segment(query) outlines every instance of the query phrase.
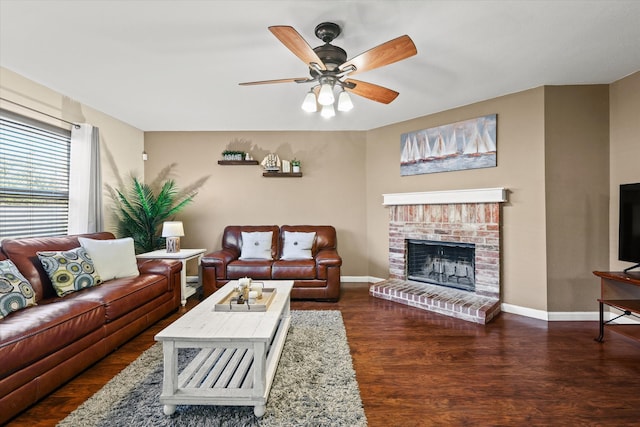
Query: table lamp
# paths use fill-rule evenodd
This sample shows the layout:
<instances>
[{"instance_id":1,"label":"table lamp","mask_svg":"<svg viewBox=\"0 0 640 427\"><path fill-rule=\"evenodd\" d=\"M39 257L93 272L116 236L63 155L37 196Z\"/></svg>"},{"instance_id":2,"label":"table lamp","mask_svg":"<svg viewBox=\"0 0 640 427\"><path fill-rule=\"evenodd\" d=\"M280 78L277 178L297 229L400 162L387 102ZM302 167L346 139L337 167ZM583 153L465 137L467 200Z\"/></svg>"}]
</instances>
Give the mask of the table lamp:
<instances>
[{"instance_id":1,"label":"table lamp","mask_svg":"<svg viewBox=\"0 0 640 427\"><path fill-rule=\"evenodd\" d=\"M180 252L180 237L184 235L183 223L180 221L167 221L163 223L162 236L166 238L166 253L175 253Z\"/></svg>"}]
</instances>

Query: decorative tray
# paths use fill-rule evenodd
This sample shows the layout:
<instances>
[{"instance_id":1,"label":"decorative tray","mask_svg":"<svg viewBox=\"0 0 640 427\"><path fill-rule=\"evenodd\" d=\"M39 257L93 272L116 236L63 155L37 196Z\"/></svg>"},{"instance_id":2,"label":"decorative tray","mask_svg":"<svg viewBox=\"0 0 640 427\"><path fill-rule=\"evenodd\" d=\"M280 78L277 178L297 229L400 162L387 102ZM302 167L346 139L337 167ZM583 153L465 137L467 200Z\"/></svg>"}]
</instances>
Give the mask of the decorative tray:
<instances>
[{"instance_id":1,"label":"decorative tray","mask_svg":"<svg viewBox=\"0 0 640 427\"><path fill-rule=\"evenodd\" d=\"M247 302L240 304L237 303L237 298L239 294L236 290L232 291L224 298L220 302L214 306L214 311L227 312L265 312L270 305L276 292L276 288L264 288L262 291L262 297L257 299L255 303L251 304Z\"/></svg>"}]
</instances>

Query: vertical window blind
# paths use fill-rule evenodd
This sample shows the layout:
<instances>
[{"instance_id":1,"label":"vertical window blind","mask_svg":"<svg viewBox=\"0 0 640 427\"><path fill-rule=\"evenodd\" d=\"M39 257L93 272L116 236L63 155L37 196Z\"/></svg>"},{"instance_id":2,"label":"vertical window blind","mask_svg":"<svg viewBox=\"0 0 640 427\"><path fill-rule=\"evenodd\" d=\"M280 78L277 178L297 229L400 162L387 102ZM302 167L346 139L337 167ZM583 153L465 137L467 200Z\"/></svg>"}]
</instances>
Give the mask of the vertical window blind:
<instances>
[{"instance_id":1,"label":"vertical window blind","mask_svg":"<svg viewBox=\"0 0 640 427\"><path fill-rule=\"evenodd\" d=\"M52 236L67 234L69 186L70 143L70 131L15 114L5 110L0 110L0 240L11 237Z\"/></svg>"}]
</instances>

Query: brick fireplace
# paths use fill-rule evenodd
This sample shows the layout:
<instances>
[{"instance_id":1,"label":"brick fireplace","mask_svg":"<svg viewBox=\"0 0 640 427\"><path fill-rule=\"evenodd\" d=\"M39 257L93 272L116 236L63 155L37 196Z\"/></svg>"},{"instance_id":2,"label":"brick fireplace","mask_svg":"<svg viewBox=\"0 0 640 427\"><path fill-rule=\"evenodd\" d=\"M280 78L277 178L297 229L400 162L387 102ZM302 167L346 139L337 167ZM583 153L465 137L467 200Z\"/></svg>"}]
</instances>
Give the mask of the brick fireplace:
<instances>
[{"instance_id":1,"label":"brick fireplace","mask_svg":"<svg viewBox=\"0 0 640 427\"><path fill-rule=\"evenodd\" d=\"M370 289L371 295L476 323L486 324L500 312L500 237L501 228L500 215L500 203L506 201L506 190L501 188L485 189L416 193L384 194L384 204L389 207L389 279L372 285ZM418 281L407 278L407 249L409 241L426 241L434 243L442 242L446 248L459 244L475 248L475 257L472 261L473 271L474 286L465 291L459 287Z\"/></svg>"}]
</instances>

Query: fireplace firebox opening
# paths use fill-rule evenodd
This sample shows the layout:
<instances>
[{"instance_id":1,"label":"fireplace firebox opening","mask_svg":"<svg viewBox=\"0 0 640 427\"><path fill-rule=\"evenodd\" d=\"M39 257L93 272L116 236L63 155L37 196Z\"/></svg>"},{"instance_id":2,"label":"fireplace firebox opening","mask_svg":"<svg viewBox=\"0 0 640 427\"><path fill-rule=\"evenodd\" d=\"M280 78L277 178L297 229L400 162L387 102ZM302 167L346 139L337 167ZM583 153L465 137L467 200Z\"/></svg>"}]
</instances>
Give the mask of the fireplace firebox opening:
<instances>
[{"instance_id":1,"label":"fireplace firebox opening","mask_svg":"<svg viewBox=\"0 0 640 427\"><path fill-rule=\"evenodd\" d=\"M469 243L432 241L428 240L406 239L406 278L410 280L439 285L472 292L475 291L475 244Z\"/></svg>"}]
</instances>

